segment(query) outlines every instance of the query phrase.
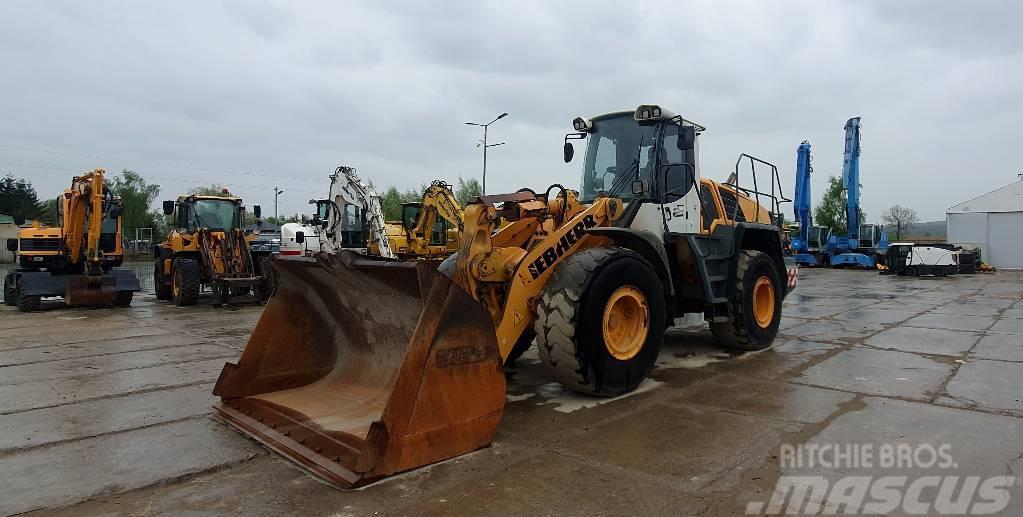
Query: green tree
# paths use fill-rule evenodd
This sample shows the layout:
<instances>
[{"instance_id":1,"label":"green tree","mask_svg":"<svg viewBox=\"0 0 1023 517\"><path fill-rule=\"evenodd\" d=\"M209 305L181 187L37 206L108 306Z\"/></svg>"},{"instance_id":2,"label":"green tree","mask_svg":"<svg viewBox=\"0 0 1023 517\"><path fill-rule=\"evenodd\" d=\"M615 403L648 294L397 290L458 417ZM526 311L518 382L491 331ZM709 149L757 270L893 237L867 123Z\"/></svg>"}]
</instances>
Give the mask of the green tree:
<instances>
[{"instance_id":1,"label":"green tree","mask_svg":"<svg viewBox=\"0 0 1023 517\"><path fill-rule=\"evenodd\" d=\"M403 192L392 186L390 187L382 194L380 199L385 221L397 221L401 220L402 212L401 203L414 203L421 202L423 194L429 186L425 184L421 184L418 189L410 189Z\"/></svg>"},{"instance_id":2,"label":"green tree","mask_svg":"<svg viewBox=\"0 0 1023 517\"><path fill-rule=\"evenodd\" d=\"M843 188L841 179L834 176L828 176L828 185L823 198L819 205L814 209L814 220L816 224L830 228L834 235L843 235L847 234L847 227L845 214L846 208L846 194Z\"/></svg>"},{"instance_id":3,"label":"green tree","mask_svg":"<svg viewBox=\"0 0 1023 517\"><path fill-rule=\"evenodd\" d=\"M16 178L11 173L0 179L0 214L24 217L26 220L36 218L39 214L40 205L37 193L31 182L23 178Z\"/></svg>"},{"instance_id":4,"label":"green tree","mask_svg":"<svg viewBox=\"0 0 1023 517\"><path fill-rule=\"evenodd\" d=\"M391 186L382 194L380 199L385 221L396 221L400 219L401 213L401 205L402 201L400 193L396 187Z\"/></svg>"},{"instance_id":5,"label":"green tree","mask_svg":"<svg viewBox=\"0 0 1023 517\"><path fill-rule=\"evenodd\" d=\"M119 177L115 177L108 182L109 187L115 195L121 198L123 204L122 217L122 226L125 237L129 239L135 239L135 228L153 228L154 234L154 240L163 236L163 221L162 212L150 209L162 190L159 184L149 184L141 175L131 170L123 169Z\"/></svg>"},{"instance_id":6,"label":"green tree","mask_svg":"<svg viewBox=\"0 0 1023 517\"><path fill-rule=\"evenodd\" d=\"M57 223L58 206L59 200L55 198L42 201L37 204L37 211L35 217L35 219L47 225L56 227Z\"/></svg>"},{"instance_id":7,"label":"green tree","mask_svg":"<svg viewBox=\"0 0 1023 517\"><path fill-rule=\"evenodd\" d=\"M227 187L222 184L211 184L204 186L199 186L192 188L188 193L192 195L213 196L233 196Z\"/></svg>"},{"instance_id":8,"label":"green tree","mask_svg":"<svg viewBox=\"0 0 1023 517\"><path fill-rule=\"evenodd\" d=\"M482 195L481 185L477 179L472 177L465 181L460 175L457 181L457 185L455 189L454 194L459 204L464 207L472 200Z\"/></svg>"},{"instance_id":9,"label":"green tree","mask_svg":"<svg viewBox=\"0 0 1023 517\"><path fill-rule=\"evenodd\" d=\"M821 202L814 210L814 222L819 225L831 228L834 235L846 235L848 232L846 212L847 208L847 198L846 191L843 187L841 178L829 175L827 188ZM860 210L860 224L867 223L867 214ZM863 188L862 183L859 187L861 192Z\"/></svg>"}]
</instances>

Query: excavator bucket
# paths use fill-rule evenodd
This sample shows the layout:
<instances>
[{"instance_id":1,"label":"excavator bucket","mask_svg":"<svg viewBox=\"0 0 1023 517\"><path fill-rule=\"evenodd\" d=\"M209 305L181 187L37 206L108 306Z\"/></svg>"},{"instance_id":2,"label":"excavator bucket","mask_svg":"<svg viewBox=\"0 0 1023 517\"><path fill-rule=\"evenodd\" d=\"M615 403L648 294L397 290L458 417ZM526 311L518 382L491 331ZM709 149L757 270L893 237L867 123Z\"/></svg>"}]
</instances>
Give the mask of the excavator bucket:
<instances>
[{"instance_id":1,"label":"excavator bucket","mask_svg":"<svg viewBox=\"0 0 1023 517\"><path fill-rule=\"evenodd\" d=\"M446 277L436 272L436 263L419 262L407 263L375 260L348 252L333 255L321 254L311 257L280 257L274 261L278 272L278 289L270 299L238 363L225 365L213 392L222 399L213 407L232 425L338 487L349 488L385 476L461 455L488 445L504 411L505 381L491 316L484 307Z\"/></svg>"}]
</instances>

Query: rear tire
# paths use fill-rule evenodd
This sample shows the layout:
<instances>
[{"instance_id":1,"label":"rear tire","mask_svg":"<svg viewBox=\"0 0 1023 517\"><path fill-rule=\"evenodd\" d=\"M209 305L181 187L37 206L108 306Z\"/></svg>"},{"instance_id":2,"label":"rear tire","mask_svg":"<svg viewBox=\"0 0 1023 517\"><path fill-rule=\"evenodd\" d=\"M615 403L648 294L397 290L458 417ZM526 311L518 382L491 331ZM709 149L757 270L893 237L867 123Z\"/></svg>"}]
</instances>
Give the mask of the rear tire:
<instances>
[{"instance_id":1,"label":"rear tire","mask_svg":"<svg viewBox=\"0 0 1023 517\"><path fill-rule=\"evenodd\" d=\"M14 273L8 273L4 279L4 304L8 306L16 306L17 300L16 278Z\"/></svg>"},{"instance_id":2,"label":"rear tire","mask_svg":"<svg viewBox=\"0 0 1023 517\"><path fill-rule=\"evenodd\" d=\"M158 259L154 265L154 287L155 295L158 300L170 300L172 297L172 286L166 284L166 277L164 276L163 269L164 259Z\"/></svg>"},{"instance_id":3,"label":"rear tire","mask_svg":"<svg viewBox=\"0 0 1023 517\"><path fill-rule=\"evenodd\" d=\"M782 295L786 286L782 282L774 262L767 254L758 251L742 250L740 254L736 275L736 286L732 298L728 304L730 321L710 324L711 330L718 344L725 348L744 351L753 351L768 348L773 342L778 332L782 310Z\"/></svg>"},{"instance_id":4,"label":"rear tire","mask_svg":"<svg viewBox=\"0 0 1023 517\"><path fill-rule=\"evenodd\" d=\"M504 361L504 366L512 366L533 344L536 334L533 329L526 329L521 335ZM451 279L453 276L458 253L453 253L442 261L437 268L437 272Z\"/></svg>"},{"instance_id":5,"label":"rear tire","mask_svg":"<svg viewBox=\"0 0 1023 517\"><path fill-rule=\"evenodd\" d=\"M915 277L919 275L918 274L917 268L910 266L905 269L905 273L907 276L911 276Z\"/></svg>"},{"instance_id":6,"label":"rear tire","mask_svg":"<svg viewBox=\"0 0 1023 517\"><path fill-rule=\"evenodd\" d=\"M179 257L174 260L172 270L172 298L175 304L179 306L194 306L197 302L201 286L199 266L196 260L191 258Z\"/></svg>"},{"instance_id":7,"label":"rear tire","mask_svg":"<svg viewBox=\"0 0 1023 517\"><path fill-rule=\"evenodd\" d=\"M19 311L24 312L31 312L39 310L41 301L41 297L37 295L26 295L23 291L19 283L16 287L16 305Z\"/></svg>"},{"instance_id":8,"label":"rear tire","mask_svg":"<svg viewBox=\"0 0 1023 517\"><path fill-rule=\"evenodd\" d=\"M567 388L584 393L603 396L616 396L633 390L643 381L654 366L659 352L667 319L663 289L654 270L642 256L625 248L592 248L575 253L556 267L537 304L537 315L534 325L539 358L553 370L553 376ZM630 300L624 313L615 313L616 301L622 299L620 293L626 293L625 298ZM619 333L623 328L640 330Z\"/></svg>"},{"instance_id":9,"label":"rear tire","mask_svg":"<svg viewBox=\"0 0 1023 517\"><path fill-rule=\"evenodd\" d=\"M118 291L115 298L114 305L118 307L127 307L131 304L133 297L133 291Z\"/></svg>"}]
</instances>

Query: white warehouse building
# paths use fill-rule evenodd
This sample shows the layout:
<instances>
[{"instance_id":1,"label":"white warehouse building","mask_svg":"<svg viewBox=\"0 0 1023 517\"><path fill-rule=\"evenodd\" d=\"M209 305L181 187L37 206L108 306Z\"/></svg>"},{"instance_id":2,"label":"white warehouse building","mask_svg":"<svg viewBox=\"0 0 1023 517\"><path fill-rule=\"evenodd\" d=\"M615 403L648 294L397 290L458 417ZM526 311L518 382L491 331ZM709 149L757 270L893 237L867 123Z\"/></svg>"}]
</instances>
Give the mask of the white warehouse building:
<instances>
[{"instance_id":1,"label":"white warehouse building","mask_svg":"<svg viewBox=\"0 0 1023 517\"><path fill-rule=\"evenodd\" d=\"M980 248L983 261L998 268L1023 268L1023 178L1021 180L949 208L946 212L947 234L947 242L964 246Z\"/></svg>"}]
</instances>

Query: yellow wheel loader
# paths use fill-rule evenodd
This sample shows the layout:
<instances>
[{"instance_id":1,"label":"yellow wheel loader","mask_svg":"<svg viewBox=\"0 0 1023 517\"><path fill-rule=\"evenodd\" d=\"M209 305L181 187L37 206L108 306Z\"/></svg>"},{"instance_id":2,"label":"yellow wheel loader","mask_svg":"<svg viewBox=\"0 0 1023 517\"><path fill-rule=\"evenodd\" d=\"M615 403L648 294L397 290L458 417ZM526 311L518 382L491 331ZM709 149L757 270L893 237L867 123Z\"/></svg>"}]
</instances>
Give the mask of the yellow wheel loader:
<instances>
[{"instance_id":1,"label":"yellow wheel loader","mask_svg":"<svg viewBox=\"0 0 1023 517\"><path fill-rule=\"evenodd\" d=\"M434 180L426 190L420 202L402 204L402 220L398 223L386 223L385 232L391 249L400 258L443 258L458 250L458 236L462 229L462 210L451 189L450 185L440 180ZM379 255L372 246L369 253Z\"/></svg>"},{"instance_id":2,"label":"yellow wheel loader","mask_svg":"<svg viewBox=\"0 0 1023 517\"><path fill-rule=\"evenodd\" d=\"M4 277L4 297L6 305L16 305L23 313L39 309L42 297L62 296L68 306L101 305L129 306L135 293L140 290L139 280L132 271L115 269L123 260L121 229L122 202L104 184L105 170L97 169L73 178L71 188L64 191L57 199L57 226L47 227L37 224L19 230L18 239L8 239L7 248L18 256L19 268Z\"/></svg>"},{"instance_id":3,"label":"yellow wheel loader","mask_svg":"<svg viewBox=\"0 0 1023 517\"><path fill-rule=\"evenodd\" d=\"M154 283L157 299L168 300L179 306L191 306L197 303L203 287L208 286L213 293L212 302L216 305L261 301L269 296L273 283L270 250L255 252L249 244L258 236L245 234L242 227L245 211L241 199L226 194L222 196L192 195L181 196L175 201L163 201L164 215L173 216L172 228L164 242L154 248ZM259 205L253 209L258 220L260 214Z\"/></svg>"},{"instance_id":4,"label":"yellow wheel loader","mask_svg":"<svg viewBox=\"0 0 1023 517\"><path fill-rule=\"evenodd\" d=\"M634 390L654 367L665 329L684 313L702 313L722 346L753 351L770 346L777 334L787 285L779 225L780 197L740 187L738 163L731 185L700 179L697 135L705 129L658 106L577 119L565 143L565 161L573 159L572 139L588 139L579 193L556 184L540 195L529 191L479 198L464 209L462 238L457 256L436 270L430 261L392 262L348 253L279 259L280 286L266 307L238 363L226 365L215 386L216 411L232 425L337 486L348 487L466 453L487 445L502 417L505 400L504 362L526 335L532 337L550 374L570 389L597 396L615 396Z\"/></svg>"}]
</instances>

